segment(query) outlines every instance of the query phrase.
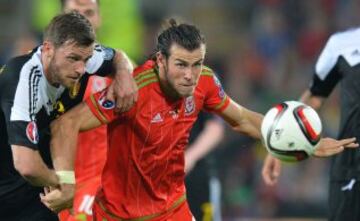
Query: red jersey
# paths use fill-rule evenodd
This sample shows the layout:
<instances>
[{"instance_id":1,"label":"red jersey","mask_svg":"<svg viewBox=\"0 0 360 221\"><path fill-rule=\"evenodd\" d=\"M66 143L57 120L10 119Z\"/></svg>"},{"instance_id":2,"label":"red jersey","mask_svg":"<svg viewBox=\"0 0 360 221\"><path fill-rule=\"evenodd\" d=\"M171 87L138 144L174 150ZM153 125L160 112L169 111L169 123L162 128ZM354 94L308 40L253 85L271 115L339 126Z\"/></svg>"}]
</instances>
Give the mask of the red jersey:
<instances>
[{"instance_id":1,"label":"red jersey","mask_svg":"<svg viewBox=\"0 0 360 221\"><path fill-rule=\"evenodd\" d=\"M86 102L93 113L101 122L108 123L108 155L102 177L102 189L97 197L97 201L101 207L111 215L125 219L151 217L157 216L171 210L185 200L184 171L184 150L188 143L189 133L201 109L213 112L222 112L228 105L230 100L224 92L219 81L211 70L207 68L203 69L197 86L192 96L174 101L170 100L161 90L154 61L148 61L134 70L134 78L138 85L139 91L138 101L131 110L120 115L116 115L112 109L113 105L105 100L105 91L91 96Z\"/></svg>"}]
</instances>

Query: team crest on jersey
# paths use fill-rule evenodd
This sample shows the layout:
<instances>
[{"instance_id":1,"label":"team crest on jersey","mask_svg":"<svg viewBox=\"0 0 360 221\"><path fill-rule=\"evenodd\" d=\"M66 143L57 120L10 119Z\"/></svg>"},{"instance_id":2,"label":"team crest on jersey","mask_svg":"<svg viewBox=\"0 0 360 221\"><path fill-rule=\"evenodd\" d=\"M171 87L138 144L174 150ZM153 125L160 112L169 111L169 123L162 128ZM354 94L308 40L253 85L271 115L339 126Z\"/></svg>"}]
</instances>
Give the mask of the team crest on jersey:
<instances>
[{"instance_id":1,"label":"team crest on jersey","mask_svg":"<svg viewBox=\"0 0 360 221\"><path fill-rule=\"evenodd\" d=\"M81 84L80 82L76 82L69 90L69 96L71 99L75 99L77 95L78 95L80 90Z\"/></svg>"},{"instance_id":2,"label":"team crest on jersey","mask_svg":"<svg viewBox=\"0 0 360 221\"><path fill-rule=\"evenodd\" d=\"M185 115L189 115L193 113L195 110L195 104L194 97L192 96L190 96L186 98L185 101Z\"/></svg>"},{"instance_id":3,"label":"team crest on jersey","mask_svg":"<svg viewBox=\"0 0 360 221\"><path fill-rule=\"evenodd\" d=\"M27 137L33 144L37 144L39 141L39 136L37 126L35 122L34 121L30 121L32 122L29 122L26 128L26 133Z\"/></svg>"},{"instance_id":4,"label":"team crest on jersey","mask_svg":"<svg viewBox=\"0 0 360 221\"><path fill-rule=\"evenodd\" d=\"M103 91L100 96L98 100L99 105L103 108L106 109L113 109L115 107L115 103L112 101L106 99L106 91Z\"/></svg>"},{"instance_id":5,"label":"team crest on jersey","mask_svg":"<svg viewBox=\"0 0 360 221\"><path fill-rule=\"evenodd\" d=\"M224 98L225 97L225 93L221 83L219 79L218 79L216 75L213 75L214 81L217 86L219 89L219 90L218 94L220 98Z\"/></svg>"}]
</instances>

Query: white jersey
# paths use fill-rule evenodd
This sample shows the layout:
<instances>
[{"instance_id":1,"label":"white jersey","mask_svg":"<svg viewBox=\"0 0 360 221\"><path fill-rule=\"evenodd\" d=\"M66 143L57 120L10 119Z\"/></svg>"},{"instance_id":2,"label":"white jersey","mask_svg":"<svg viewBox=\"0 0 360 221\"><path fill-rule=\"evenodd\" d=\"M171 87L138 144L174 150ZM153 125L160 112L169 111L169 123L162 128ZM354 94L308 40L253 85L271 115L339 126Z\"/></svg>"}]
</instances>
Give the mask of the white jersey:
<instances>
[{"instance_id":1,"label":"white jersey","mask_svg":"<svg viewBox=\"0 0 360 221\"><path fill-rule=\"evenodd\" d=\"M341 114L340 121L339 138L343 138L356 137L358 141L360 138L360 53L360 28L356 28L341 32L336 33L331 36L318 59L315 68L315 72L310 89L312 95L323 97L328 97L338 83L342 86L340 88ZM360 151L348 149L333 157L331 169L331 179L339 181L355 178L360 181Z\"/></svg>"}]
</instances>

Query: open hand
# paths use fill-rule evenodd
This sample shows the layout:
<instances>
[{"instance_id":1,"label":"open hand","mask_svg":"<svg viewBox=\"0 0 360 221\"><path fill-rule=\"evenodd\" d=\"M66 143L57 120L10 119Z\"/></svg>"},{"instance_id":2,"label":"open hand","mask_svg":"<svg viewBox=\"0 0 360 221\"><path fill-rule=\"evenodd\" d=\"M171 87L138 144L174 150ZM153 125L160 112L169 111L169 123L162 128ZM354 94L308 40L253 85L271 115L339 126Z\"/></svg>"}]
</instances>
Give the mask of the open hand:
<instances>
[{"instance_id":1,"label":"open hand","mask_svg":"<svg viewBox=\"0 0 360 221\"><path fill-rule=\"evenodd\" d=\"M131 74L121 74L115 76L114 80L110 86L109 86L106 99L116 102L116 111L121 112L128 111L134 104L137 100L138 94L138 89L136 84Z\"/></svg>"},{"instance_id":2,"label":"open hand","mask_svg":"<svg viewBox=\"0 0 360 221\"><path fill-rule=\"evenodd\" d=\"M340 140L338 140L331 138L322 138L319 143L313 155L317 157L326 157L331 156L337 154L341 152L346 148L357 148L360 144L356 143L356 139L354 136L353 138L349 138Z\"/></svg>"}]
</instances>

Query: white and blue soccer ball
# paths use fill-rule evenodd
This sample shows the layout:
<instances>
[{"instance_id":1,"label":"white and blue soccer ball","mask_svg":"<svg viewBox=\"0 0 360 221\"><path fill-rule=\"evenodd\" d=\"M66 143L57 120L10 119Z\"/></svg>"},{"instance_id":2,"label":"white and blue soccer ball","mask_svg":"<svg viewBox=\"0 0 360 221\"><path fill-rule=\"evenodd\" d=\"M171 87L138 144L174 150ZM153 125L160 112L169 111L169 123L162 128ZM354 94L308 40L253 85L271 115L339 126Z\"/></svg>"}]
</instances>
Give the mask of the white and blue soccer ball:
<instances>
[{"instance_id":1,"label":"white and blue soccer ball","mask_svg":"<svg viewBox=\"0 0 360 221\"><path fill-rule=\"evenodd\" d=\"M321 137L322 127L321 121L316 111L312 108L300 102L294 101L286 101L275 106L266 113L261 126L261 131L264 143L268 151L274 156L282 161L293 162L301 161L312 155L316 149Z\"/></svg>"}]
</instances>

